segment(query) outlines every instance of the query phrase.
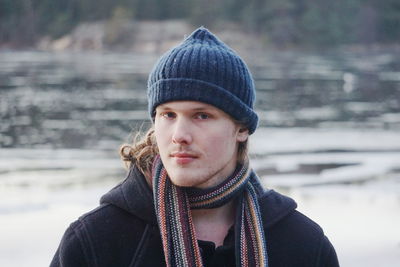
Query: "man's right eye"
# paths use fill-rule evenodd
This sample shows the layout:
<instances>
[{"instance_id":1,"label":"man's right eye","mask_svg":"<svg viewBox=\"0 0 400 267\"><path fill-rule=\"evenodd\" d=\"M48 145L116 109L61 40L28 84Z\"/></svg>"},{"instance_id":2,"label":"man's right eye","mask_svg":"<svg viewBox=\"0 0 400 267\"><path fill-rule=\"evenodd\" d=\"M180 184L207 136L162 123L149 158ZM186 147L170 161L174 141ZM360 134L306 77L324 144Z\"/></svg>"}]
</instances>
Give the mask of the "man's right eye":
<instances>
[{"instance_id":1,"label":"man's right eye","mask_svg":"<svg viewBox=\"0 0 400 267\"><path fill-rule=\"evenodd\" d=\"M168 119L172 119L176 117L175 113L171 112L165 112L161 114L161 116Z\"/></svg>"}]
</instances>

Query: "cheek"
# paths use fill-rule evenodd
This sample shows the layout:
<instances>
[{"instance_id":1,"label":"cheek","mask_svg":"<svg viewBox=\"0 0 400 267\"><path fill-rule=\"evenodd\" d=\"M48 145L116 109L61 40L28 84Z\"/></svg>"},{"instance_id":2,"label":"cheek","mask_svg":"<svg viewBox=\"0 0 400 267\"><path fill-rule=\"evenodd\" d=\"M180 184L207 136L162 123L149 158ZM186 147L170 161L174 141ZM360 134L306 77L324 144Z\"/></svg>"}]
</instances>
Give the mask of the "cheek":
<instances>
[{"instance_id":1,"label":"cheek","mask_svg":"<svg viewBox=\"0 0 400 267\"><path fill-rule=\"evenodd\" d=\"M234 153L236 145L236 139L231 135L218 135L210 140L209 139L209 144L210 152L215 154L213 155L220 155L217 157L221 158L227 156L229 157Z\"/></svg>"},{"instance_id":2,"label":"cheek","mask_svg":"<svg viewBox=\"0 0 400 267\"><path fill-rule=\"evenodd\" d=\"M160 152L162 152L164 148L166 145L167 140L168 136L168 134L165 130L163 131L158 124L155 124L154 129L154 133L157 145Z\"/></svg>"}]
</instances>

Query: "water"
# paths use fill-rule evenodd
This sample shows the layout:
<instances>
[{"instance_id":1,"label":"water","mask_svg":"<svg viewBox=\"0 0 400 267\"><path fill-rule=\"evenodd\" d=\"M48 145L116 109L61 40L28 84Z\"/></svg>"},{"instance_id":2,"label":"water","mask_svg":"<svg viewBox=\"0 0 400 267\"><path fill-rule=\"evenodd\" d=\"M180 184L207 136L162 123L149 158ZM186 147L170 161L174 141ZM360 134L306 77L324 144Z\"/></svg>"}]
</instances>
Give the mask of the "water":
<instances>
[{"instance_id":1,"label":"water","mask_svg":"<svg viewBox=\"0 0 400 267\"><path fill-rule=\"evenodd\" d=\"M260 127L251 138L250 149L253 167L261 177L264 185L294 197L298 203L300 210L318 222L336 247L342 266L398 266L400 262L400 167L400 62L398 54L388 52L350 52L343 51L326 54L310 54L294 52L271 52L246 58L255 77L257 90L256 108L260 116ZM138 54L106 53L56 53L31 51L17 52L1 51L0 59L0 266L42 266L48 264L66 227L81 214L97 206L99 197L124 177L125 172L117 151L120 144L130 141L131 131L148 125L148 119L145 93L147 74L156 60L156 56Z\"/></svg>"},{"instance_id":2,"label":"water","mask_svg":"<svg viewBox=\"0 0 400 267\"><path fill-rule=\"evenodd\" d=\"M58 148L62 147L73 148L93 147L104 148L107 142L118 140L126 136L135 120L142 120L146 118L145 110L146 106L145 97L145 73L150 67L151 58L138 55L78 54L57 54L33 52L23 53L3 53L0 57L0 90L2 126L0 132L0 143L2 147L43 147Z\"/></svg>"},{"instance_id":3,"label":"water","mask_svg":"<svg viewBox=\"0 0 400 267\"><path fill-rule=\"evenodd\" d=\"M0 147L94 148L113 149L115 145L125 140L130 131L148 118L146 110L146 84L147 74L156 60L154 56L135 54L87 53L11 52L0 52L0 111L1 116L0 139ZM256 107L261 118L260 125L271 127L366 128L400 129L400 59L398 55L388 53L372 54L360 54L342 53L319 55L281 52L271 53L247 59L256 79L257 95Z\"/></svg>"}]
</instances>

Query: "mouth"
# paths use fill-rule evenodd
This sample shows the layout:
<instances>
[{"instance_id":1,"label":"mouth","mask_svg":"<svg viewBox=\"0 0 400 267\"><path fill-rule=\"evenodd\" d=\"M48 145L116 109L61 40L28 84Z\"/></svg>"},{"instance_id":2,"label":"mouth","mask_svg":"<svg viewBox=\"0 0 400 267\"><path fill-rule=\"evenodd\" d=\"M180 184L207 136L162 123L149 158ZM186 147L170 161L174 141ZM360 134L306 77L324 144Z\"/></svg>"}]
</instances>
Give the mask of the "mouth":
<instances>
[{"instance_id":1,"label":"mouth","mask_svg":"<svg viewBox=\"0 0 400 267\"><path fill-rule=\"evenodd\" d=\"M170 156L175 160L177 164L182 165L188 164L194 161L194 160L199 157L193 153L185 152L175 152L170 154Z\"/></svg>"}]
</instances>

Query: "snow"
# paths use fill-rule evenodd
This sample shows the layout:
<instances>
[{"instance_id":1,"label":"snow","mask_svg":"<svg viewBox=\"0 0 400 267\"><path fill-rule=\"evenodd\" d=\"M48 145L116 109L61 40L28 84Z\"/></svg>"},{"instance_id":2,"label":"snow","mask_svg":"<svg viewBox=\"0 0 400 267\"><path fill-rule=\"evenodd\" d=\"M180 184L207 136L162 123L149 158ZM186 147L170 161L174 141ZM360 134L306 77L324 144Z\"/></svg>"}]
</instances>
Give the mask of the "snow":
<instances>
[{"instance_id":1,"label":"snow","mask_svg":"<svg viewBox=\"0 0 400 267\"><path fill-rule=\"evenodd\" d=\"M395 150L400 151L400 133L396 131L389 131L378 129L338 129L294 128L289 129L275 128L260 128L254 134L250 140L251 152L258 154L279 152L283 152L337 150L359 150L363 151L374 150Z\"/></svg>"},{"instance_id":2,"label":"snow","mask_svg":"<svg viewBox=\"0 0 400 267\"><path fill-rule=\"evenodd\" d=\"M1 238L0 247L0 266L48 266L57 248L61 238L62 234L71 222L75 220L82 214L94 208L97 204L97 198L104 192L105 187L99 187L80 189L55 191L51 192L44 190L20 190L7 194L1 191L2 199L9 199L8 203L3 203L0 209L0 234ZM8 206L8 209L4 210L4 205Z\"/></svg>"},{"instance_id":3,"label":"snow","mask_svg":"<svg viewBox=\"0 0 400 267\"><path fill-rule=\"evenodd\" d=\"M369 186L359 186L355 185L323 187L300 188L292 191L290 195L296 199L299 205L298 209L319 223L323 228L325 233L334 245L339 258L341 266L361 266L365 267L384 266L392 267L399 266L400 260L400 216L399 212L400 208L399 190L400 188L400 177L396 177L396 181L392 181L386 185L391 188L391 182L397 183L397 190L395 191L389 188L381 188L373 183Z\"/></svg>"}]
</instances>

